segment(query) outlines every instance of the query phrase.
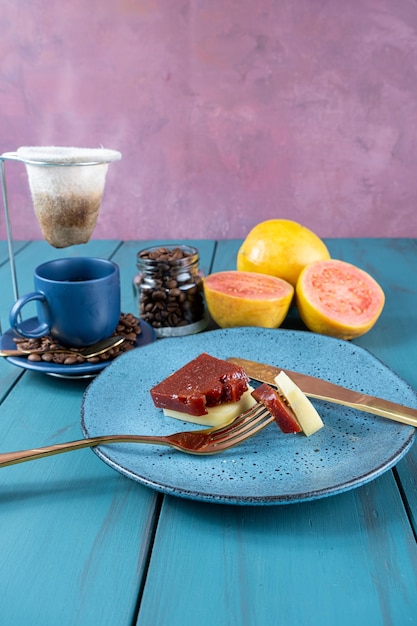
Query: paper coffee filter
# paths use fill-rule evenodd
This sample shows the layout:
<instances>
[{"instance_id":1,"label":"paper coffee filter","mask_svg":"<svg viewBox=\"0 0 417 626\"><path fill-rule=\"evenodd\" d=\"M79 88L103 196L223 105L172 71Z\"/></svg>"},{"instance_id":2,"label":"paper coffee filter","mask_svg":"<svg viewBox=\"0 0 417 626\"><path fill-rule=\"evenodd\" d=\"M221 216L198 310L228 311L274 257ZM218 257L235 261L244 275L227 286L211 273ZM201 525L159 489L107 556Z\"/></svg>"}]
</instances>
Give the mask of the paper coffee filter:
<instances>
[{"instance_id":1,"label":"paper coffee filter","mask_svg":"<svg viewBox=\"0 0 417 626\"><path fill-rule=\"evenodd\" d=\"M54 247L61 248L88 242L95 227L102 199L109 162L121 159L121 152L100 148L96 149L51 147L22 147L17 150L17 154L26 166L34 210L45 239Z\"/></svg>"}]
</instances>

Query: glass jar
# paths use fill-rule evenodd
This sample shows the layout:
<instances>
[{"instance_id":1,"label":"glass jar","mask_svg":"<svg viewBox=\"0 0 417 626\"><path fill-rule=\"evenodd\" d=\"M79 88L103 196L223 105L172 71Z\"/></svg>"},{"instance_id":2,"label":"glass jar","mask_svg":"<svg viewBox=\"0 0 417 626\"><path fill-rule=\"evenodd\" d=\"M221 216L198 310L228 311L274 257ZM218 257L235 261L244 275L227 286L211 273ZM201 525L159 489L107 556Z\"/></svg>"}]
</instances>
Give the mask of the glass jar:
<instances>
[{"instance_id":1,"label":"glass jar","mask_svg":"<svg viewBox=\"0 0 417 626\"><path fill-rule=\"evenodd\" d=\"M203 330L207 324L207 317L204 300L202 274L199 270L199 254L197 249L191 246L183 245L168 245L170 246L150 247L137 252L137 266L139 273L135 278L135 284L138 291L139 301L139 316L153 327L157 336L162 337L186 335Z\"/></svg>"}]
</instances>

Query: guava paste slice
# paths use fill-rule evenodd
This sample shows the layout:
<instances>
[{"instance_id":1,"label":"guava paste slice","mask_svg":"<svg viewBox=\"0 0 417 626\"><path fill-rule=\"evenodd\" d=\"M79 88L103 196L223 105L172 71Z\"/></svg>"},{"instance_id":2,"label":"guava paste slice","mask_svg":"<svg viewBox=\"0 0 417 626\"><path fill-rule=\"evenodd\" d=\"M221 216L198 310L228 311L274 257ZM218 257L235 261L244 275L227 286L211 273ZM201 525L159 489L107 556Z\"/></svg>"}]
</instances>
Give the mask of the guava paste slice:
<instances>
[{"instance_id":1,"label":"guava paste slice","mask_svg":"<svg viewBox=\"0 0 417 626\"><path fill-rule=\"evenodd\" d=\"M197 416L207 414L206 407L212 407L229 402L237 402L248 388L249 378L242 367L214 357L206 353L203 353L156 385L150 391L154 403L157 408L174 410Z\"/></svg>"},{"instance_id":2,"label":"guava paste slice","mask_svg":"<svg viewBox=\"0 0 417 626\"><path fill-rule=\"evenodd\" d=\"M251 395L259 402L265 406L272 415L283 433L297 433L302 431L301 427L293 411L284 401L276 390L266 383L262 383L258 388L253 391Z\"/></svg>"}]
</instances>

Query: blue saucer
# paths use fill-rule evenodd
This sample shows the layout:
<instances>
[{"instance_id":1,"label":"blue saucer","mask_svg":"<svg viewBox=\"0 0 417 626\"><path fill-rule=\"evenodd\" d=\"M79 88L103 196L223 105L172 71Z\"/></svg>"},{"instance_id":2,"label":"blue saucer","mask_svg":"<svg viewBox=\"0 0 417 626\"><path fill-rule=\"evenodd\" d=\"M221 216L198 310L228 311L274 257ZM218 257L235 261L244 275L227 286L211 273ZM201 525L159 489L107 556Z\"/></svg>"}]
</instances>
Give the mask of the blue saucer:
<instances>
[{"instance_id":1,"label":"blue saucer","mask_svg":"<svg viewBox=\"0 0 417 626\"><path fill-rule=\"evenodd\" d=\"M29 361L26 357L6 357L9 362L21 368L36 371L58 377L79 378L79 377L86 378L94 376L113 362L112 360L102 361L99 363L86 363L71 365L64 365L53 363ZM140 324L142 332L138 337L136 343L136 347L142 347L156 340L156 336L152 327L141 319ZM10 328L5 334L0 337L0 350L15 349L16 345L13 339L19 336ZM38 326L38 322L36 317L27 320L22 323L22 330L27 331Z\"/></svg>"}]
</instances>

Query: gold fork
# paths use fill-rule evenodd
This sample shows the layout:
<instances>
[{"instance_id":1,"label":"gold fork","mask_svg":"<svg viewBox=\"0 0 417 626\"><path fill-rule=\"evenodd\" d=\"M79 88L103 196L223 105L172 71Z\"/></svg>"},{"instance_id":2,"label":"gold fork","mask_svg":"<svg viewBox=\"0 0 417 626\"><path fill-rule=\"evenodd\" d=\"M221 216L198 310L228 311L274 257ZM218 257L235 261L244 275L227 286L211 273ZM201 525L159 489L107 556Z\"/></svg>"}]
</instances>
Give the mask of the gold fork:
<instances>
[{"instance_id":1,"label":"gold fork","mask_svg":"<svg viewBox=\"0 0 417 626\"><path fill-rule=\"evenodd\" d=\"M272 422L274 418L263 405L256 403L252 408L241 414L233 421L225 426L201 430L177 432L167 436L115 435L100 436L43 447L20 451L0 454L0 467L2 467L88 447L118 443L135 443L168 446L185 453L197 455L210 455L218 453L233 447L253 436Z\"/></svg>"}]
</instances>

